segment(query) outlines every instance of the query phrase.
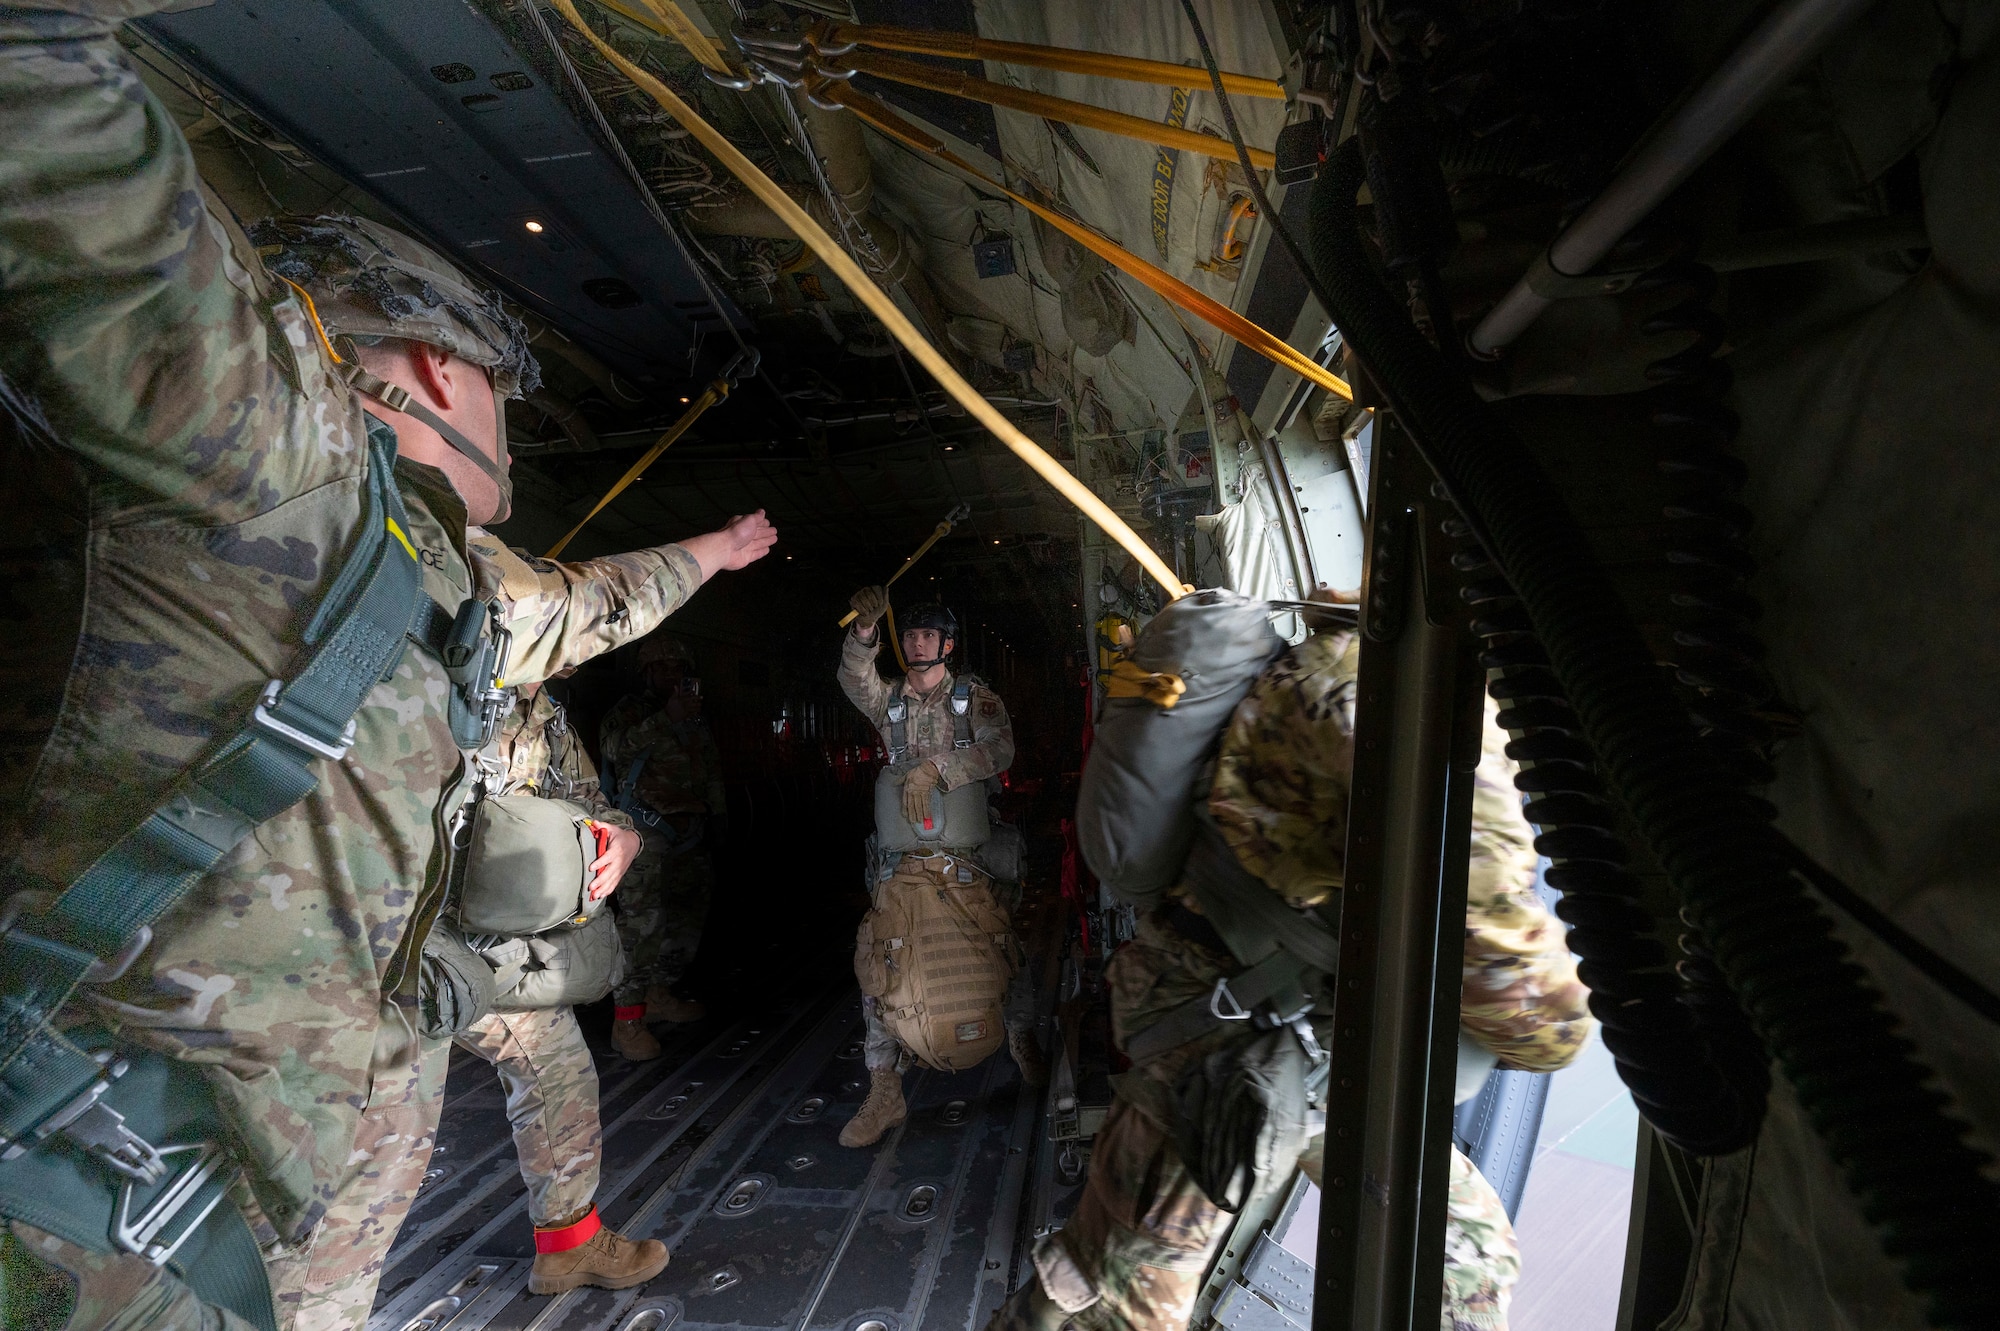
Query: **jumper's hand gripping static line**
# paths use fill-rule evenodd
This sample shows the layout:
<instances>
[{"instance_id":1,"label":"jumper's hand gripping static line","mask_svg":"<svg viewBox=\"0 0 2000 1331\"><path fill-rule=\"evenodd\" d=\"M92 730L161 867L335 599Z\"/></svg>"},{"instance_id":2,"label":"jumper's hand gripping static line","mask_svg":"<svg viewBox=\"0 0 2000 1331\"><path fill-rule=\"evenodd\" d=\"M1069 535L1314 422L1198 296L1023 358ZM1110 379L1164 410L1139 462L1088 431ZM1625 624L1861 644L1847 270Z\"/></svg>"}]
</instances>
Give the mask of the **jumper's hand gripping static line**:
<instances>
[{"instance_id":1,"label":"jumper's hand gripping static line","mask_svg":"<svg viewBox=\"0 0 2000 1331\"><path fill-rule=\"evenodd\" d=\"M917 563L935 544L952 530L956 524L970 516L970 504L961 503L948 513L916 550L883 585L885 589L895 583ZM851 610L839 622L839 627L845 628L858 617L858 612Z\"/></svg>"}]
</instances>

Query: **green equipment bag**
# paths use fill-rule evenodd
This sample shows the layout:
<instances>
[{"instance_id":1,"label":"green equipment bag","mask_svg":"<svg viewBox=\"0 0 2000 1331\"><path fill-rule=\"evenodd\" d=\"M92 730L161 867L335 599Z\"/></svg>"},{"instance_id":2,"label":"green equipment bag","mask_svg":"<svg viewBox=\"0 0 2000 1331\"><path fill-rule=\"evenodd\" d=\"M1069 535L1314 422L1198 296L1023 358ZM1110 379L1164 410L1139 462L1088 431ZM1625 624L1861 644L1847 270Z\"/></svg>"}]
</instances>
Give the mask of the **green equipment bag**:
<instances>
[{"instance_id":1,"label":"green equipment bag","mask_svg":"<svg viewBox=\"0 0 2000 1331\"><path fill-rule=\"evenodd\" d=\"M1097 721L1077 800L1076 827L1080 854L1104 887L1121 901L1149 911L1179 879L1195 835L1193 812L1205 794L1208 768L1235 707L1286 643L1271 629L1271 604L1226 590L1203 590L1168 604L1138 635L1129 658L1141 671L1178 678L1186 688L1168 705L1112 690Z\"/></svg>"},{"instance_id":2,"label":"green equipment bag","mask_svg":"<svg viewBox=\"0 0 2000 1331\"><path fill-rule=\"evenodd\" d=\"M493 1009L495 1001L494 969L479 953L475 952L448 922L440 919L432 926L421 950L418 979L418 1032L428 1039L448 1039L460 1034Z\"/></svg>"},{"instance_id":3,"label":"green equipment bag","mask_svg":"<svg viewBox=\"0 0 2000 1331\"><path fill-rule=\"evenodd\" d=\"M605 900L590 900L591 867L610 831L592 819L589 809L580 802L520 794L484 798L473 808L458 901L459 922L466 934L531 935L586 923L601 913Z\"/></svg>"},{"instance_id":4,"label":"green equipment bag","mask_svg":"<svg viewBox=\"0 0 2000 1331\"><path fill-rule=\"evenodd\" d=\"M538 935L499 938L487 936L468 940L490 969L494 994L491 1007L496 1011L522 1011L593 1003L608 995L624 977L625 960L614 917L600 912L578 927L553 930Z\"/></svg>"},{"instance_id":5,"label":"green equipment bag","mask_svg":"<svg viewBox=\"0 0 2000 1331\"><path fill-rule=\"evenodd\" d=\"M1324 1066L1313 1061L1290 1029L1282 1027L1246 1035L1192 1063L1174 1085L1174 1128L1177 1147L1192 1180L1219 1209L1233 1213L1289 1178L1291 1166L1309 1143L1308 1113L1314 1093L1324 1093Z\"/></svg>"}]
</instances>

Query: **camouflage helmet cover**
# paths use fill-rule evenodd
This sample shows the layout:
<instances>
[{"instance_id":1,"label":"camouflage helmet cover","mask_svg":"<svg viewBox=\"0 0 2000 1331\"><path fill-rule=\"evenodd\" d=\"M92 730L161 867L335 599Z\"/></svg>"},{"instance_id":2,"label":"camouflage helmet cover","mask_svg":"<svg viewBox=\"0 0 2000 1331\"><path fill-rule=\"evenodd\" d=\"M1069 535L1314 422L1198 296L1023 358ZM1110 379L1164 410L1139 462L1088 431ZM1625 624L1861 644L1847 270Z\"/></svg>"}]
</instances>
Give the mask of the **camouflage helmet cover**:
<instances>
[{"instance_id":1,"label":"camouflage helmet cover","mask_svg":"<svg viewBox=\"0 0 2000 1331\"><path fill-rule=\"evenodd\" d=\"M655 632L643 640L637 649L636 664L642 669L658 665L678 666L689 672L694 671L694 661L688 647L678 639L665 633Z\"/></svg>"},{"instance_id":2,"label":"camouflage helmet cover","mask_svg":"<svg viewBox=\"0 0 2000 1331\"><path fill-rule=\"evenodd\" d=\"M254 223L247 231L271 272L307 290L328 336L393 337L435 345L491 372L496 390L504 397L520 397L540 387L540 369L530 350L525 325L505 309L497 293L467 278L461 270L423 242L369 220L341 215L283 216Z\"/></svg>"}]
</instances>

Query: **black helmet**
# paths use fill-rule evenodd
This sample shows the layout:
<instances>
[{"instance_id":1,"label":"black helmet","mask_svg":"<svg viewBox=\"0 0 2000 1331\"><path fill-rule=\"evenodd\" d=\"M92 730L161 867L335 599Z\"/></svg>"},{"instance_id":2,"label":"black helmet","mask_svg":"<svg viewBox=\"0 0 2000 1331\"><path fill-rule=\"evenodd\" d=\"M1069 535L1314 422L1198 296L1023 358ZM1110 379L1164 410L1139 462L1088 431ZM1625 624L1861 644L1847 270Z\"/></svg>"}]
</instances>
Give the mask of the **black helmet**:
<instances>
[{"instance_id":1,"label":"black helmet","mask_svg":"<svg viewBox=\"0 0 2000 1331\"><path fill-rule=\"evenodd\" d=\"M951 612L939 603L932 602L916 605L897 619L898 634L920 629L936 630L940 636L940 653L938 658L928 661L908 659L905 664L912 669L925 669L942 663L948 653L942 648L945 641L955 641L958 631L957 621Z\"/></svg>"},{"instance_id":2,"label":"black helmet","mask_svg":"<svg viewBox=\"0 0 2000 1331\"><path fill-rule=\"evenodd\" d=\"M955 639L958 632L958 625L954 615L940 603L928 602L913 607L900 616L898 622L898 632L916 629L935 629L943 636Z\"/></svg>"}]
</instances>

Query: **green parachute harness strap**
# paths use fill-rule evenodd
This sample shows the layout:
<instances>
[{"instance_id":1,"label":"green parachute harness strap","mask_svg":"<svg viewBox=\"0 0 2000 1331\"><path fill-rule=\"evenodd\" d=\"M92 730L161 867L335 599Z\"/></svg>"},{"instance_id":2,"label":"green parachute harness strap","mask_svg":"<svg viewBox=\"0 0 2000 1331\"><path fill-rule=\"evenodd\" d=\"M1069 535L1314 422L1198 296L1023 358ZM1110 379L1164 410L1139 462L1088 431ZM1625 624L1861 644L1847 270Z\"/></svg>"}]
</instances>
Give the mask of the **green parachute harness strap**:
<instances>
[{"instance_id":1,"label":"green parachute harness strap","mask_svg":"<svg viewBox=\"0 0 2000 1331\"><path fill-rule=\"evenodd\" d=\"M401 661L414 622L431 606L406 535L410 521L394 483L394 431L371 420L365 514L357 543L303 635L308 654L302 670L266 686L247 726L179 780L159 806L61 892L37 890L35 877L15 865L0 934L0 1214L31 1223L96 1252L123 1250L172 1268L197 1293L268 1329L276 1324L257 1246L226 1190L235 1174L211 1097L195 1070L148 1051L123 1053L55 1028L54 1018L80 985L115 980L151 941L151 926L259 825L296 804L317 786L314 764L346 756L363 699Z\"/></svg>"}]
</instances>

